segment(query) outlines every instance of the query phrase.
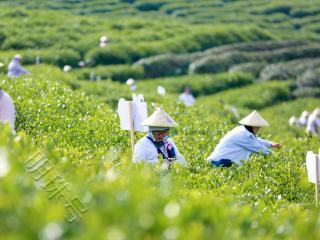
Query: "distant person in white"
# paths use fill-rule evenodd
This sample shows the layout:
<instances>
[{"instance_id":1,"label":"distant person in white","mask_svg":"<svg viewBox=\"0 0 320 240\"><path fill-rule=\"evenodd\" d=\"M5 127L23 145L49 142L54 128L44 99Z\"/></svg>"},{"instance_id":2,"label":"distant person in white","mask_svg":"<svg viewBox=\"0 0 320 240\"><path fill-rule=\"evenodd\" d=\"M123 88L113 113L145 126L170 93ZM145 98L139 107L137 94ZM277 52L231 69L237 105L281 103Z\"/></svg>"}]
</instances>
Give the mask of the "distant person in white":
<instances>
[{"instance_id":1,"label":"distant person in white","mask_svg":"<svg viewBox=\"0 0 320 240\"><path fill-rule=\"evenodd\" d=\"M239 119L240 117L240 116L236 107L228 104L224 105L223 104L224 109L228 112L232 114L231 115L236 119Z\"/></svg>"},{"instance_id":2,"label":"distant person in white","mask_svg":"<svg viewBox=\"0 0 320 240\"><path fill-rule=\"evenodd\" d=\"M135 91L137 87L136 88L135 80L131 78L129 78L126 82L126 83L130 88L131 91Z\"/></svg>"},{"instance_id":3,"label":"distant person in white","mask_svg":"<svg viewBox=\"0 0 320 240\"><path fill-rule=\"evenodd\" d=\"M158 85L157 88L157 93L162 96L165 96L166 95L166 91L165 87L164 87L160 85Z\"/></svg>"},{"instance_id":4,"label":"distant person in white","mask_svg":"<svg viewBox=\"0 0 320 240\"><path fill-rule=\"evenodd\" d=\"M11 98L4 90L0 89L0 122L5 123L3 124L9 123L11 128L12 132L14 132L15 126L15 110L13 102Z\"/></svg>"},{"instance_id":5,"label":"distant person in white","mask_svg":"<svg viewBox=\"0 0 320 240\"><path fill-rule=\"evenodd\" d=\"M187 163L184 158L179 151L174 142L169 136L169 132L171 127L177 127L178 124L163 110L159 108L150 116L146 120L142 122L142 125L150 127L149 128L148 134L137 142L134 147L133 161L134 163L141 162L146 162L152 164L156 164L159 160L158 158L160 154L164 161L162 167L167 168L174 162L180 163L182 165L186 167Z\"/></svg>"},{"instance_id":6,"label":"distant person in white","mask_svg":"<svg viewBox=\"0 0 320 240\"><path fill-rule=\"evenodd\" d=\"M107 46L109 41L107 36L103 36L100 38L100 42L99 46L103 48Z\"/></svg>"},{"instance_id":7,"label":"distant person in white","mask_svg":"<svg viewBox=\"0 0 320 240\"><path fill-rule=\"evenodd\" d=\"M186 87L188 88L185 88L184 94L183 92L179 97L179 100L187 106L193 106L195 102L195 98L194 97L191 93L191 92L190 88Z\"/></svg>"},{"instance_id":8,"label":"distant person in white","mask_svg":"<svg viewBox=\"0 0 320 240\"><path fill-rule=\"evenodd\" d=\"M8 69L8 76L11 77L18 77L23 74L28 74L28 71L23 68L20 63L21 61L21 57L18 53L17 56L16 54L10 63L9 62Z\"/></svg>"},{"instance_id":9,"label":"distant person in white","mask_svg":"<svg viewBox=\"0 0 320 240\"><path fill-rule=\"evenodd\" d=\"M270 126L260 115L257 111L254 111L239 122L241 125L236 127L225 135L220 141L211 154L207 159L210 163L216 166L226 167L230 167L232 164L241 165L241 160L245 161L249 159L251 153L259 153L261 152L267 155L271 153L270 147L276 148L280 148L281 144L271 142L257 137L256 135L261 127Z\"/></svg>"},{"instance_id":10,"label":"distant person in white","mask_svg":"<svg viewBox=\"0 0 320 240\"><path fill-rule=\"evenodd\" d=\"M320 108L316 108L310 115L308 119L306 130L307 133L316 136L320 135L319 134L318 128L320 125Z\"/></svg>"},{"instance_id":11,"label":"distant person in white","mask_svg":"<svg viewBox=\"0 0 320 240\"><path fill-rule=\"evenodd\" d=\"M301 113L301 117L300 115L298 122L301 127L306 127L307 125L309 114L309 112L308 111L304 111Z\"/></svg>"},{"instance_id":12,"label":"distant person in white","mask_svg":"<svg viewBox=\"0 0 320 240\"><path fill-rule=\"evenodd\" d=\"M72 70L72 67L69 65L65 65L63 68L64 73L65 72L68 72Z\"/></svg>"}]
</instances>

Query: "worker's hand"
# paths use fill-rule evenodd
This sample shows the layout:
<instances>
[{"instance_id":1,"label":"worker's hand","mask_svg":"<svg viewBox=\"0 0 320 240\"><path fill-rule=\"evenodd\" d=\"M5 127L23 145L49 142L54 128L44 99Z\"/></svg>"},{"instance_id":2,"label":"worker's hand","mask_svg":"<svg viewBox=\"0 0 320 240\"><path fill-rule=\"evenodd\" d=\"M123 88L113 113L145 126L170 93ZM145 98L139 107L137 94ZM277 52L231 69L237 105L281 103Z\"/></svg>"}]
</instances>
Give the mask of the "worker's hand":
<instances>
[{"instance_id":1,"label":"worker's hand","mask_svg":"<svg viewBox=\"0 0 320 240\"><path fill-rule=\"evenodd\" d=\"M271 147L279 149L283 146L282 145L278 143L273 143L271 146Z\"/></svg>"},{"instance_id":2,"label":"worker's hand","mask_svg":"<svg viewBox=\"0 0 320 240\"><path fill-rule=\"evenodd\" d=\"M161 165L161 169L164 170L169 170L170 168L171 163L167 160L164 160L162 164Z\"/></svg>"}]
</instances>

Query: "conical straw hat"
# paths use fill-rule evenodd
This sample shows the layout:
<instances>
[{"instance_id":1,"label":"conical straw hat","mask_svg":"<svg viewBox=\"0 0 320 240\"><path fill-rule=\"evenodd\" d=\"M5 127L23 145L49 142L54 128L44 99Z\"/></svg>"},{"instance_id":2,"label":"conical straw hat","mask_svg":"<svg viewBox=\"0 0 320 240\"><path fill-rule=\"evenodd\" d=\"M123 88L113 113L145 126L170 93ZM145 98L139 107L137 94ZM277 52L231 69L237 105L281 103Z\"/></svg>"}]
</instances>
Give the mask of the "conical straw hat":
<instances>
[{"instance_id":1,"label":"conical straw hat","mask_svg":"<svg viewBox=\"0 0 320 240\"><path fill-rule=\"evenodd\" d=\"M21 60L22 58L20 54L17 54L12 58L16 59Z\"/></svg>"},{"instance_id":2,"label":"conical straw hat","mask_svg":"<svg viewBox=\"0 0 320 240\"><path fill-rule=\"evenodd\" d=\"M239 122L240 124L255 127L262 127L269 126L268 122L262 118L260 114L255 110L254 111L244 118Z\"/></svg>"},{"instance_id":3,"label":"conical straw hat","mask_svg":"<svg viewBox=\"0 0 320 240\"><path fill-rule=\"evenodd\" d=\"M160 108L158 108L155 112L142 122L142 125L146 126L157 127L177 127L178 125L165 111Z\"/></svg>"}]
</instances>

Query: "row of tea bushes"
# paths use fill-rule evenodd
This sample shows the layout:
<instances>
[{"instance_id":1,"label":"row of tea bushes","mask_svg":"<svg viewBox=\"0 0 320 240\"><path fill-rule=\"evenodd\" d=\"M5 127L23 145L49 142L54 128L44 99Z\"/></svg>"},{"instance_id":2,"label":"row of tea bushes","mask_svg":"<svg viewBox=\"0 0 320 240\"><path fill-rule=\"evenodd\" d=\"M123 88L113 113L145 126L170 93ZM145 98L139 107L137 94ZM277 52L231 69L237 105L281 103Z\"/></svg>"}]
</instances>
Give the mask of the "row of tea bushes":
<instances>
[{"instance_id":1,"label":"row of tea bushes","mask_svg":"<svg viewBox=\"0 0 320 240\"><path fill-rule=\"evenodd\" d=\"M278 63L267 65L262 69L260 73L259 80L265 81L266 80L282 80L295 79L302 75L306 70L315 69L320 67L320 58L302 58L304 59L300 59L286 62Z\"/></svg>"},{"instance_id":2,"label":"row of tea bushes","mask_svg":"<svg viewBox=\"0 0 320 240\"><path fill-rule=\"evenodd\" d=\"M134 93L143 93L147 99L152 102L160 102L162 103L168 101L176 102L178 95L182 93L186 86L190 88L194 96L208 95L229 89L248 85L253 83L253 76L247 73L238 72L234 73L220 73L222 74L184 76L164 78L149 79L141 80L136 80L137 89ZM127 85L109 80L101 81L83 81L68 79L67 81L73 88L78 89L80 88L90 94L101 96L104 98L107 103L115 107L118 101L119 97L124 97L127 99L131 99L131 91ZM160 96L157 92L157 86L163 86L166 90L166 96Z\"/></svg>"},{"instance_id":3,"label":"row of tea bushes","mask_svg":"<svg viewBox=\"0 0 320 240\"><path fill-rule=\"evenodd\" d=\"M79 63L82 59L78 51L69 48L67 49L61 49L47 48L49 49L33 50L32 49L26 50L19 50L1 51L0 62L3 63L7 66L15 54L19 53L22 57L22 64L28 65L32 65L37 64L37 60L40 63L50 64L55 65L61 68L65 66L65 65L69 65L73 67L79 67Z\"/></svg>"},{"instance_id":4,"label":"row of tea bushes","mask_svg":"<svg viewBox=\"0 0 320 240\"><path fill-rule=\"evenodd\" d=\"M76 74L78 79L89 80L104 80L109 79L113 81L123 82L127 81L127 79L131 78L135 79L139 79L143 78L143 71L142 67L136 65L118 64L117 65L99 66L98 66L94 68L83 68L77 71Z\"/></svg>"},{"instance_id":5,"label":"row of tea bushes","mask_svg":"<svg viewBox=\"0 0 320 240\"><path fill-rule=\"evenodd\" d=\"M293 97L291 89L292 84L293 83L289 81L285 82L273 81L257 83L251 85L239 88L234 89L230 89L214 95L210 96L206 96L200 99L199 100L199 104L208 104L211 102L215 103L215 105L225 104L229 104L241 109L246 109L243 111L247 111L247 109L262 109L266 107L271 106L280 102L291 100Z\"/></svg>"},{"instance_id":6,"label":"row of tea bushes","mask_svg":"<svg viewBox=\"0 0 320 240\"><path fill-rule=\"evenodd\" d=\"M189 73L212 73L216 72L227 71L229 67L233 65L238 64L249 62L267 62L272 63L282 61L288 61L296 59L307 58L315 58L320 56L320 49L318 44L312 44L310 45L295 47L282 48L270 51L252 52L232 51L228 53L217 56L210 56L194 61L189 67Z\"/></svg>"},{"instance_id":7,"label":"row of tea bushes","mask_svg":"<svg viewBox=\"0 0 320 240\"><path fill-rule=\"evenodd\" d=\"M146 16L147 20L152 18L152 24L148 24L144 19L132 16L125 16L120 22L113 16L106 21L92 16L76 16L64 11L49 11L41 10L37 11L20 8L15 8L4 6L0 15L6 27L0 30L0 50L5 51L15 50L21 51L33 49L34 55L38 54L44 63L53 63L60 66L64 64L76 66L79 60L83 59L92 66L107 64L132 63L142 58L168 52L183 53L204 50L211 47L229 43L268 40L275 38L271 33L253 26L243 27L228 24L223 26L191 25L179 20L165 19L161 16ZM107 48L99 48L99 40L102 35L107 35L110 40ZM27 59L25 63L34 63L34 56L30 56L31 61ZM50 31L47 31L48 23L47 18L50 18ZM32 28L33 35L28 34ZM63 55L60 61L58 55Z\"/></svg>"},{"instance_id":8,"label":"row of tea bushes","mask_svg":"<svg viewBox=\"0 0 320 240\"><path fill-rule=\"evenodd\" d=\"M210 59L218 57L220 61L216 61L212 64L221 64L220 71L225 71L234 64L233 59L237 53L243 55L252 53L252 54L261 52L266 53L279 50L285 48L291 49L303 46L310 46L311 42L298 40L292 40L290 41L263 41L242 43L232 44L211 48L205 51L188 54L166 54L143 59L142 59L134 64L141 65L144 69L144 75L147 77L155 77L177 75L183 75L192 72L196 72L196 70L191 70L197 66L191 67L194 65L199 65L198 61L202 63L205 59L209 58ZM249 57L242 57L243 60ZM241 63L240 59L237 63Z\"/></svg>"},{"instance_id":9,"label":"row of tea bushes","mask_svg":"<svg viewBox=\"0 0 320 240\"><path fill-rule=\"evenodd\" d=\"M227 26L223 28L195 27L191 33L183 33L179 36L175 36L159 41L154 41L146 43L122 44L114 44L105 49L98 48L90 50L85 56L86 60L93 66L100 64L132 63L140 59L164 53L185 53L204 50L212 47L230 43L266 40L273 39L273 36L267 32L254 27L242 28L236 28L233 26ZM147 75L145 76L149 77L151 76Z\"/></svg>"},{"instance_id":10,"label":"row of tea bushes","mask_svg":"<svg viewBox=\"0 0 320 240\"><path fill-rule=\"evenodd\" d=\"M315 69L310 69L306 71L301 75L297 78L296 88L294 92L294 95L298 97L319 97L320 95L320 80L319 76L320 72L320 68L319 67Z\"/></svg>"}]
</instances>

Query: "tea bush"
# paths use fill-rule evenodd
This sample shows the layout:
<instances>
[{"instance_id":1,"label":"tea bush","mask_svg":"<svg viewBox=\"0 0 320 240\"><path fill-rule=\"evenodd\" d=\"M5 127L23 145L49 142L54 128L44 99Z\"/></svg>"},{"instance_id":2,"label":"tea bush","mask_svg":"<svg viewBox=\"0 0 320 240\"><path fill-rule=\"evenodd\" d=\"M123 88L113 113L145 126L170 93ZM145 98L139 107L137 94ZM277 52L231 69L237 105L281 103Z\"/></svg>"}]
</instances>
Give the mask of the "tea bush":
<instances>
[{"instance_id":1,"label":"tea bush","mask_svg":"<svg viewBox=\"0 0 320 240\"><path fill-rule=\"evenodd\" d=\"M169 93L175 93L177 94L183 92L185 87L189 87L195 96L204 95L208 95L222 91L227 89L239 87L247 85L252 83L253 79L252 75L245 73L238 73L225 73L208 75L198 75L186 76L174 77L158 79L146 80L141 81L140 87L142 92L146 92L150 89L156 89L156 85L160 85L164 86Z\"/></svg>"},{"instance_id":2,"label":"tea bush","mask_svg":"<svg viewBox=\"0 0 320 240\"><path fill-rule=\"evenodd\" d=\"M42 50L27 50L19 51L19 53L22 57L22 64L31 65L36 63L37 56L39 58L39 62L41 63L52 64L57 66L62 67L65 65L70 65L73 67L78 67L78 63L81 59L81 57L79 53L78 52L71 49L58 49L60 50L52 49L46 49ZM12 51L8 51L1 53L0 60L1 61L5 63L9 63L12 58L18 52L15 50L10 50Z\"/></svg>"},{"instance_id":3,"label":"tea bush","mask_svg":"<svg viewBox=\"0 0 320 240\"><path fill-rule=\"evenodd\" d=\"M274 62L284 61L288 61L296 59L307 58L315 58L319 56L319 49L316 45L306 46L289 48L279 49L270 51L254 52L242 52L236 51L220 55L221 56L209 56L195 61L189 65L189 73L209 73L222 72L227 70L229 66L237 64L255 61Z\"/></svg>"},{"instance_id":4,"label":"tea bush","mask_svg":"<svg viewBox=\"0 0 320 240\"><path fill-rule=\"evenodd\" d=\"M189 87L195 96L208 95L228 89L244 86L253 83L253 77L249 74L236 72L231 74L225 73L213 75L201 75L185 76L165 78L138 80L136 82L137 89L134 93L141 93L152 102L170 103L170 102L174 103L178 100L178 95L184 91L185 87ZM102 96L108 104L114 107L118 104L119 97L123 97L127 99L131 99L131 91L127 85L111 81L98 81L94 82L80 81L72 79L64 80L75 89L80 89L90 94ZM157 92L157 86L164 86L167 92L166 96L160 96Z\"/></svg>"},{"instance_id":5,"label":"tea bush","mask_svg":"<svg viewBox=\"0 0 320 240\"><path fill-rule=\"evenodd\" d=\"M297 78L303 74L306 70L307 69L313 69L318 68L320 64L320 60L317 58L308 58L306 59L301 59L290 61L289 62L272 64L266 66L261 70L260 75L260 80L277 80L284 79L282 80Z\"/></svg>"},{"instance_id":6,"label":"tea bush","mask_svg":"<svg viewBox=\"0 0 320 240\"><path fill-rule=\"evenodd\" d=\"M110 147L110 143L114 141L120 141L121 137L115 134L111 137L104 134L109 131L116 131L117 118L108 106L100 105L104 102L96 100L95 103L83 93L72 92L72 90L58 82L46 80L46 76L55 74L55 72L49 69L36 76L36 81L32 78L27 77L23 78L5 79L1 81L2 88L6 90L16 101L17 107L17 131L24 131L30 136L37 139L39 143L43 142L47 146L76 149L91 152L95 149L99 148L102 150ZM105 120L100 115L109 113L112 117ZM95 127L99 125L99 129Z\"/></svg>"},{"instance_id":7,"label":"tea bush","mask_svg":"<svg viewBox=\"0 0 320 240\"><path fill-rule=\"evenodd\" d=\"M110 1L94 0L89 2L77 0L57 1L4 1L0 2L1 31L5 37L2 41L0 61L7 64L18 48L26 63L32 65L36 56L40 56L41 62L58 66L43 64L26 67L31 74L16 78L7 78L3 70L0 74L0 86L12 96L17 110L17 135L12 135L8 126L0 125L0 239L231 239L320 239L318 208L314 207L314 186L308 182L305 164L305 155L308 149L318 153L319 139L305 135L303 128L287 125L288 118L319 106L319 98L293 99L292 80L255 82L256 70L242 63L273 63L290 68L292 73L303 72L316 61L319 46L313 42L318 40L317 26L318 12L314 1L293 0L289 1L220 1L114 0ZM175 165L168 171L163 171L158 164L154 167L131 163L131 152L128 132L120 130L118 117L115 110L119 97L130 99L132 91L121 81L136 73L137 93L144 93L150 115L156 106L162 106L180 125L170 133L189 165L185 168ZM235 105L243 117L256 107L271 126L260 130L259 136L282 143L284 148L274 151L268 156L254 154L241 166L227 169L213 168L205 160L225 134L237 125L238 120L226 113L225 105ZM187 65L201 57L215 56L221 60L219 67L223 73L186 75ZM52 170L40 179L35 181L36 170L30 168L30 158L38 151ZM145 67L133 68L128 64L139 59L169 52L173 55L147 64L151 71L144 72ZM197 99L195 107L186 107L176 101L185 86L191 87ZM82 204L77 205L82 211L75 222L68 222L64 217L71 212L66 203L76 196ZM44 185L59 176L67 186L62 196L52 194L59 189L46 189ZM317 86L316 76L307 74L295 84L307 90ZM80 59L95 66L63 72L58 67L71 63L75 67ZM111 44L104 49L97 48L101 35L108 35ZM83 81L91 71L107 80L101 81ZM303 40L251 43L263 39L285 39L290 38ZM98 61L87 61L97 56L106 58L109 66L100 66ZM166 73L184 76L141 80L147 76L162 76ZM168 92L164 97L156 94L157 85L164 85ZM223 46L202 51L210 47L238 42L246 43ZM241 64L240 71L231 72L233 65ZM278 63L292 59L300 59L295 62ZM142 137L145 133L136 133L136 139ZM310 62L302 63L306 57L311 58ZM316 65L311 71L318 72Z\"/></svg>"},{"instance_id":8,"label":"tea bush","mask_svg":"<svg viewBox=\"0 0 320 240\"><path fill-rule=\"evenodd\" d=\"M314 69L315 70L311 70L313 66L309 66L311 67L307 70L297 78L296 88L294 92L294 95L300 97L302 96L307 97L316 97L320 96L319 79L318 75L320 71L319 67Z\"/></svg>"},{"instance_id":9,"label":"tea bush","mask_svg":"<svg viewBox=\"0 0 320 240\"><path fill-rule=\"evenodd\" d=\"M267 51L274 50L278 48L289 47L296 47L302 45L308 45L309 43L305 41L279 41L281 42L273 41L257 41L259 42L240 43L221 46L208 49L202 52L199 52L187 54L165 54L139 60L139 61L134 64L141 65L144 69L145 77L156 77L178 75L183 75L188 73L189 65L193 62L206 57L211 56L223 56L229 53L231 54L235 51L252 52Z\"/></svg>"},{"instance_id":10,"label":"tea bush","mask_svg":"<svg viewBox=\"0 0 320 240\"><path fill-rule=\"evenodd\" d=\"M202 103L216 102L214 103L218 105L219 101L220 102L233 105L240 108L253 109L261 109L275 104L283 101L287 101L293 98L292 93L290 89L291 83L287 82L270 81L270 82L261 83L257 83L247 87L238 88L225 91L216 94L212 96L204 97L199 101Z\"/></svg>"},{"instance_id":11,"label":"tea bush","mask_svg":"<svg viewBox=\"0 0 320 240\"><path fill-rule=\"evenodd\" d=\"M134 66L117 64L117 65L102 66L94 68L84 68L78 71L77 75L79 79L90 80L90 74L93 81L95 79L98 77L102 80L106 79L110 79L114 81L125 82L128 78L141 79L143 76L143 70L142 68L138 66Z\"/></svg>"},{"instance_id":12,"label":"tea bush","mask_svg":"<svg viewBox=\"0 0 320 240\"><path fill-rule=\"evenodd\" d=\"M231 66L228 70L228 72L245 72L250 73L256 78L258 78L260 71L265 67L266 63L260 62L249 62L247 63L239 64Z\"/></svg>"}]
</instances>

